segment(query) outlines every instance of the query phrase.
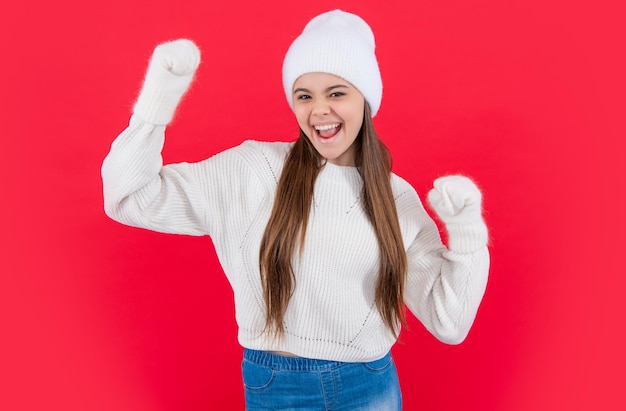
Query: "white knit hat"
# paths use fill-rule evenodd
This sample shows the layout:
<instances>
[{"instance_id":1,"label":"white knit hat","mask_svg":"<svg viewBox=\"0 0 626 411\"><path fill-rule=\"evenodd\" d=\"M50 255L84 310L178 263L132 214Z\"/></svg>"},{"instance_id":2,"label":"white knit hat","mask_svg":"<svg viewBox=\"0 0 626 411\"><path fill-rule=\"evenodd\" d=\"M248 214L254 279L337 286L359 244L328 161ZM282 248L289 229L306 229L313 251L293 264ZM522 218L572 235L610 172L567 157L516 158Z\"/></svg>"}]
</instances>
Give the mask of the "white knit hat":
<instances>
[{"instance_id":1,"label":"white knit hat","mask_svg":"<svg viewBox=\"0 0 626 411\"><path fill-rule=\"evenodd\" d=\"M293 110L293 85L300 76L307 73L320 72L336 75L348 81L360 91L371 108L372 117L376 114L380 106L382 97L382 82L375 52L375 41L373 32L366 22L357 15L339 10L334 10L314 17L305 27L302 33L291 45L285 57L283 64L283 84L288 103Z\"/></svg>"}]
</instances>

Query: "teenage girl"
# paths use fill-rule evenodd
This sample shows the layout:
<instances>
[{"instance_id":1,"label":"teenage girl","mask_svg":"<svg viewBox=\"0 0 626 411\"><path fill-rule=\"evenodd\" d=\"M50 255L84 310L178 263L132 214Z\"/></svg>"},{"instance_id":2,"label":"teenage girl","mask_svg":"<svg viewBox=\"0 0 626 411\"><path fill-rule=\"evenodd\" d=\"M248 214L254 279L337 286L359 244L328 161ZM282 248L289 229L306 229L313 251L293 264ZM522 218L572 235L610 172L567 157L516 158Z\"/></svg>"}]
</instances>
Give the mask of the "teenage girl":
<instances>
[{"instance_id":1,"label":"teenage girl","mask_svg":"<svg viewBox=\"0 0 626 411\"><path fill-rule=\"evenodd\" d=\"M297 140L289 142L247 141L201 162L163 165L161 155L166 125L171 121L178 103L190 85L200 61L200 52L193 42L184 39L161 44L154 51L128 127L115 139L102 167L106 214L121 223L161 232L211 236L224 271L234 291L239 343L244 347L243 378L247 410L400 410L401 398L396 369L390 354L404 321L407 307L438 340L456 345L466 338L486 288L489 267L488 234L482 216L480 191L470 179L460 176L437 178L427 200L448 231L448 246L443 245L436 225L424 209L413 187L392 172L389 152L376 134L372 121L381 103L382 83L375 53L374 35L365 21L353 14L335 10L313 18L288 50L283 63L283 88L300 128Z\"/></svg>"}]
</instances>

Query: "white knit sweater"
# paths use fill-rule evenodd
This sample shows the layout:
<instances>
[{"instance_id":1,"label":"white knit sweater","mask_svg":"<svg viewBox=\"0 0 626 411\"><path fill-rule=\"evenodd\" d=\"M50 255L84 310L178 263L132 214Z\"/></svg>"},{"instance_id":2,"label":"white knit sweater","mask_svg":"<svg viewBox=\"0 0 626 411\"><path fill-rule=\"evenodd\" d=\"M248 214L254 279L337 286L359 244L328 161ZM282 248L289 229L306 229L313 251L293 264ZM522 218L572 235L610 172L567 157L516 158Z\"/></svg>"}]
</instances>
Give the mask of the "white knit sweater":
<instances>
[{"instance_id":1,"label":"white knit sweater","mask_svg":"<svg viewBox=\"0 0 626 411\"><path fill-rule=\"evenodd\" d=\"M260 241L271 212L278 180L291 143L268 143L249 141L201 162L163 165L161 157L165 127L152 125L134 116L129 125L114 142L102 166L106 214L120 223L161 232L211 236L224 271L233 289L240 344L251 349L289 352L304 357L353 362L374 360L383 356L396 341L380 317L374 299L378 260L377 242L373 230L362 209L359 198L362 181L356 168L325 164L316 182L311 215L301 259L295 258L296 287L285 316L285 336L278 341L263 334L265 313L259 269L259 251ZM437 228L425 211L414 189L400 177L392 174L392 184L409 265L405 296L407 306L432 334L443 342L457 344L465 338L473 322L487 283L489 256L487 248L487 230L483 222L446 227L458 250L452 251L442 245Z\"/></svg>"}]
</instances>

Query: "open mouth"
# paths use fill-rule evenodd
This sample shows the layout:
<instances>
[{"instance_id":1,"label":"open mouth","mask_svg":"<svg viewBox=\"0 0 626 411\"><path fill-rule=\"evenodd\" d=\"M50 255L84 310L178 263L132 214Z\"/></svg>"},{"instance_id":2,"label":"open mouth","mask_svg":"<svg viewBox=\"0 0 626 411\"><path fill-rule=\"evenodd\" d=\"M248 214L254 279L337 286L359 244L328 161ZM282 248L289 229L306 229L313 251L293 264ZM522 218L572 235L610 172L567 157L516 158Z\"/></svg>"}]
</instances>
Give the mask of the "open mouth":
<instances>
[{"instance_id":1,"label":"open mouth","mask_svg":"<svg viewBox=\"0 0 626 411\"><path fill-rule=\"evenodd\" d=\"M313 127L316 131L318 136L324 139L332 138L340 131L342 126L341 123L333 123L335 124L318 125Z\"/></svg>"}]
</instances>

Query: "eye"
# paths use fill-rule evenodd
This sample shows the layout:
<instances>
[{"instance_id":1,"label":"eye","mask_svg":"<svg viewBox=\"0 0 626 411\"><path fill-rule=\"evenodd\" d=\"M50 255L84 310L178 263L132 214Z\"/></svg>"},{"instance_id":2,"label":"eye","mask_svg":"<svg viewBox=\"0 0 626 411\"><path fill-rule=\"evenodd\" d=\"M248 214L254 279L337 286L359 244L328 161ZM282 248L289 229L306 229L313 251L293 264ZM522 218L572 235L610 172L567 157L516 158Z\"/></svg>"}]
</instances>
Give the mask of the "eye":
<instances>
[{"instance_id":1,"label":"eye","mask_svg":"<svg viewBox=\"0 0 626 411\"><path fill-rule=\"evenodd\" d=\"M295 97L297 98L295 99L300 100L307 100L311 98L311 96L305 94L302 94Z\"/></svg>"},{"instance_id":2,"label":"eye","mask_svg":"<svg viewBox=\"0 0 626 411\"><path fill-rule=\"evenodd\" d=\"M330 97L340 97L345 95L345 93L341 92L334 92L330 94Z\"/></svg>"}]
</instances>

